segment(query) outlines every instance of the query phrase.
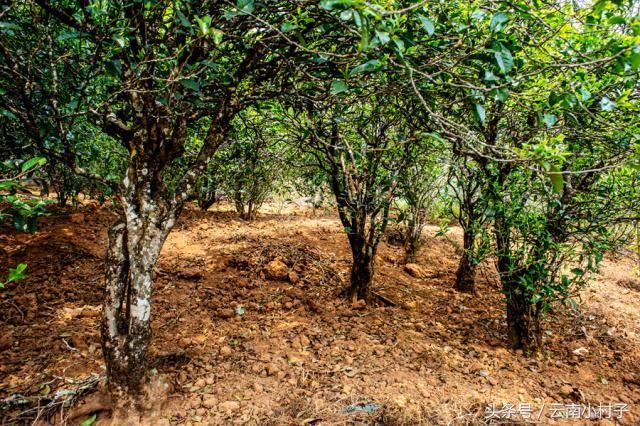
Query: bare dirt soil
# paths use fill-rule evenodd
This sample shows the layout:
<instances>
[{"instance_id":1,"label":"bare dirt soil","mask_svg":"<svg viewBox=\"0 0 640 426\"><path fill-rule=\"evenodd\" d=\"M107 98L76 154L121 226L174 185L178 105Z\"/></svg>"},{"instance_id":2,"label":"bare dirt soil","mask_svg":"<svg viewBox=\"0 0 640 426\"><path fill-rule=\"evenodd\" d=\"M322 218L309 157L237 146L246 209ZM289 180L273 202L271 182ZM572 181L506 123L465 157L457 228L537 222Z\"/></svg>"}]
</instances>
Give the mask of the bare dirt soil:
<instances>
[{"instance_id":1,"label":"bare dirt soil","mask_svg":"<svg viewBox=\"0 0 640 426\"><path fill-rule=\"evenodd\" d=\"M425 243L411 276L402 263L402 247L383 243L377 264L375 292L394 302L395 306L353 306L339 295L347 282L351 255L344 233L334 217L313 217L298 208L283 214L265 212L250 225L236 218L232 211L186 211L166 243L155 274L153 339L149 355L150 366L172 384L173 390L157 424L341 425L346 424L482 424L491 404L531 407L534 413L543 408L538 424L611 424L640 425L640 281L634 273L637 263L630 255L607 259L595 283L582 292L580 309L558 306L555 319L547 321L546 353L533 359L507 349L503 309L495 270L485 264L479 274L479 292L474 295L458 293L452 288L458 259L459 230L454 229L451 240L436 236L436 226L425 229ZM23 235L4 227L0 236L0 263L3 271L19 262L27 262L29 277L0 291L0 395L3 423L30 424L40 411L39 424L48 424L41 408L50 405L49 423L65 422L71 409L59 407L65 391L85 386L90 393L75 404L80 413L84 404L96 404L94 386L105 372L100 347L99 323L106 230L116 214L109 209L86 206L76 211L57 211L41 221L39 233ZM619 420L552 420L549 407L553 404L625 403L628 410ZM67 422L77 425L86 415ZM109 417L103 411L97 421Z\"/></svg>"}]
</instances>

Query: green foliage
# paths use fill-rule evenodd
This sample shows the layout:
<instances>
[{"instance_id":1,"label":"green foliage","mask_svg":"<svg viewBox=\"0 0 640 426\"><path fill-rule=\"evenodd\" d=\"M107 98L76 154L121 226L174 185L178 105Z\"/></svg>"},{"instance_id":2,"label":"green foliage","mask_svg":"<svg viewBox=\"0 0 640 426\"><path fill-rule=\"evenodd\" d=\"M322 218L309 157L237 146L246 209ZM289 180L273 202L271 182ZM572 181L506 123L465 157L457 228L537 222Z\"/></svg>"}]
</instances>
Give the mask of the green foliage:
<instances>
[{"instance_id":1,"label":"green foliage","mask_svg":"<svg viewBox=\"0 0 640 426\"><path fill-rule=\"evenodd\" d=\"M394 205L396 214L395 221L401 224L405 230L405 238L404 242L407 262L413 262L422 243L421 237L423 229L429 219L433 219L435 215L435 208L442 191L446 174L442 164L442 158L443 146L442 141L427 134L416 145L407 166L400 172L397 195Z\"/></svg>"},{"instance_id":2,"label":"green foliage","mask_svg":"<svg viewBox=\"0 0 640 426\"><path fill-rule=\"evenodd\" d=\"M6 176L8 177L0 181L0 223L9 220L16 230L27 232L35 232L37 229L37 218L47 214L46 207L51 201L38 196L32 195L28 188L23 185L20 180L24 176L35 173L46 163L46 159L39 157L34 157L21 162L5 161L0 168L0 176Z\"/></svg>"},{"instance_id":3,"label":"green foliage","mask_svg":"<svg viewBox=\"0 0 640 426\"><path fill-rule=\"evenodd\" d=\"M28 276L23 272L27 269L27 265L23 263L19 263L15 268L10 268L7 276L4 282L0 282L0 289L5 287L7 284L21 280Z\"/></svg>"}]
</instances>

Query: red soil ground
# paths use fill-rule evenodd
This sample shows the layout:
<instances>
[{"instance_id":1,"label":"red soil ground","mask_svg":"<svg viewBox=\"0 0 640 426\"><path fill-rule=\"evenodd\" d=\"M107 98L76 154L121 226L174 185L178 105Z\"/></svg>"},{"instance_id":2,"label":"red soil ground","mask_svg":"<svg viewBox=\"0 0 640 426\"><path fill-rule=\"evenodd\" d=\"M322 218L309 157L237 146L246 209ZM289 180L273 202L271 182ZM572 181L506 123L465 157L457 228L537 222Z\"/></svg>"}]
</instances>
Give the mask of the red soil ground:
<instances>
[{"instance_id":1,"label":"red soil ground","mask_svg":"<svg viewBox=\"0 0 640 426\"><path fill-rule=\"evenodd\" d=\"M593 285L583 291L578 310L558 306L555 318L547 321L546 352L533 359L506 348L503 308L495 272L489 265L481 268L477 295L459 294L452 288L459 256L453 243L436 235L436 227L425 229L425 242L417 262L423 275L417 278L404 271L401 247L383 243L377 265L375 291L395 302L396 306L352 306L338 295L347 282L350 260L347 242L338 222L331 217L312 217L297 209L284 214L263 213L255 223L246 224L227 211L198 212L188 209L167 241L155 273L153 340L149 355L150 365L173 385L172 393L154 424L340 425L345 424L483 424L490 404L531 404L534 417L544 407L541 424L640 424L640 285L632 256L606 260ZM4 404L3 423L29 424L40 411L40 424L80 423L86 416L70 420L68 414L95 400L101 386L71 409L52 404L48 421L36 404L45 405L61 391L105 374L100 347L99 322L106 229L115 216L108 208L84 207L78 212L59 211L41 220L40 231L28 235L4 228L0 236L0 264L4 268L26 261L29 277L0 291L0 398ZM552 420L550 408L552 404L628 404L621 420ZM290 277L278 281L265 277L264 265L277 258L286 264ZM371 413L349 410L370 402ZM28 397L29 404L16 404L18 394ZM460 239L459 230L454 230L451 239ZM97 421L108 418L108 412L102 412Z\"/></svg>"}]
</instances>

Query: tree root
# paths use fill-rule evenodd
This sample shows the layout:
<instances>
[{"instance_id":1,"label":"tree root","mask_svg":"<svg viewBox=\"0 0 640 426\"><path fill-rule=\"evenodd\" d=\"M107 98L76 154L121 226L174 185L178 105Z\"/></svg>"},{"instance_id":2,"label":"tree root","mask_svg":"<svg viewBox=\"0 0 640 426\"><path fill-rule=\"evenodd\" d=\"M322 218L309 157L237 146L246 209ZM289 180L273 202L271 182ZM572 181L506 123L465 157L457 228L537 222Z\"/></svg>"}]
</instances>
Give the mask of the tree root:
<instances>
[{"instance_id":1,"label":"tree root","mask_svg":"<svg viewBox=\"0 0 640 426\"><path fill-rule=\"evenodd\" d=\"M62 419L69 419L81 416L84 413L75 414L73 408L69 413L65 413L64 410L73 406L77 402L79 398L92 392L101 383L105 381L105 376L101 376L96 374L93 374L83 379L70 381L67 382L74 384L74 388L61 388L48 395L24 396L20 394L15 394L0 401L0 411L10 413L5 420L10 420L17 423L35 423L40 419L48 418L58 411ZM20 408L22 411L15 411Z\"/></svg>"}]
</instances>

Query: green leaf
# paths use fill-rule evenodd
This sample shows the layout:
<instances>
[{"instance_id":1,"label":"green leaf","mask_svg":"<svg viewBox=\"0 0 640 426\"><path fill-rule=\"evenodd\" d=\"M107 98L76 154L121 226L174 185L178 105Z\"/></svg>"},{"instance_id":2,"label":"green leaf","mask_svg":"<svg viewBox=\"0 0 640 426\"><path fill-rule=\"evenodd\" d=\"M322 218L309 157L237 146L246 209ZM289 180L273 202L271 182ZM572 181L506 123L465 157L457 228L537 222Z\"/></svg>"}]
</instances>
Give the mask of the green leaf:
<instances>
[{"instance_id":1,"label":"green leaf","mask_svg":"<svg viewBox=\"0 0 640 426\"><path fill-rule=\"evenodd\" d=\"M343 92L348 91L348 86L344 80L333 80L331 84L331 88L330 93L331 95L335 95Z\"/></svg>"},{"instance_id":2,"label":"green leaf","mask_svg":"<svg viewBox=\"0 0 640 426\"><path fill-rule=\"evenodd\" d=\"M296 24L294 23L285 21L285 22L282 23L280 29L283 33L289 32L295 29L296 28Z\"/></svg>"},{"instance_id":3,"label":"green leaf","mask_svg":"<svg viewBox=\"0 0 640 426\"><path fill-rule=\"evenodd\" d=\"M486 81L493 82L497 81L497 78L494 73L490 70L485 70L484 75L484 80Z\"/></svg>"},{"instance_id":4,"label":"green leaf","mask_svg":"<svg viewBox=\"0 0 640 426\"><path fill-rule=\"evenodd\" d=\"M211 22L211 17L207 16L205 16L201 18L195 15L195 19L198 25L199 34L202 36L208 35Z\"/></svg>"},{"instance_id":5,"label":"green leaf","mask_svg":"<svg viewBox=\"0 0 640 426\"><path fill-rule=\"evenodd\" d=\"M474 114L480 123L484 123L486 117L486 113L484 108L483 105L479 104L474 104Z\"/></svg>"},{"instance_id":6,"label":"green leaf","mask_svg":"<svg viewBox=\"0 0 640 426\"><path fill-rule=\"evenodd\" d=\"M433 21L426 17L421 15L418 15L420 21L421 21L423 28L428 34L430 36L434 35L435 29L435 25Z\"/></svg>"},{"instance_id":7,"label":"green leaf","mask_svg":"<svg viewBox=\"0 0 640 426\"><path fill-rule=\"evenodd\" d=\"M512 55L510 51L505 47L501 45L499 50L494 52L494 56L500 70L502 74L507 74L512 68L514 64Z\"/></svg>"},{"instance_id":8,"label":"green leaf","mask_svg":"<svg viewBox=\"0 0 640 426\"><path fill-rule=\"evenodd\" d=\"M0 109L0 115L1 115L8 118L12 120L16 120L17 118L14 113L10 111L5 109Z\"/></svg>"},{"instance_id":9,"label":"green leaf","mask_svg":"<svg viewBox=\"0 0 640 426\"><path fill-rule=\"evenodd\" d=\"M334 6L341 5L346 5L350 6L354 4L354 0L322 0L320 3L320 7L321 7L326 10L331 10L336 7Z\"/></svg>"},{"instance_id":10,"label":"green leaf","mask_svg":"<svg viewBox=\"0 0 640 426\"><path fill-rule=\"evenodd\" d=\"M629 62L631 66L631 68L635 70L640 69L640 52L635 52L631 54L629 58Z\"/></svg>"},{"instance_id":11,"label":"green leaf","mask_svg":"<svg viewBox=\"0 0 640 426\"><path fill-rule=\"evenodd\" d=\"M110 60L105 63L105 69L107 73L113 76L121 76L122 74L122 64L120 60Z\"/></svg>"},{"instance_id":12,"label":"green leaf","mask_svg":"<svg viewBox=\"0 0 640 426\"><path fill-rule=\"evenodd\" d=\"M548 128L550 128L557 122L557 118L555 114L554 114L546 113L548 114L544 114L543 118L544 122Z\"/></svg>"},{"instance_id":13,"label":"green leaf","mask_svg":"<svg viewBox=\"0 0 640 426\"><path fill-rule=\"evenodd\" d=\"M187 18L184 14L184 13L178 10L177 13L179 19L182 25L187 28L191 28L191 24Z\"/></svg>"},{"instance_id":14,"label":"green leaf","mask_svg":"<svg viewBox=\"0 0 640 426\"><path fill-rule=\"evenodd\" d=\"M241 13L244 14L252 14L255 9L255 4L254 0L237 0L237 6Z\"/></svg>"},{"instance_id":15,"label":"green leaf","mask_svg":"<svg viewBox=\"0 0 640 426\"><path fill-rule=\"evenodd\" d=\"M57 37L57 41L64 41L73 39L78 38L82 35L82 33L75 30L71 30L63 33L59 36Z\"/></svg>"},{"instance_id":16,"label":"green leaf","mask_svg":"<svg viewBox=\"0 0 640 426\"><path fill-rule=\"evenodd\" d=\"M186 79L179 80L180 84L187 88L195 91L199 91L200 87L199 82L193 79L188 78Z\"/></svg>"},{"instance_id":17,"label":"green leaf","mask_svg":"<svg viewBox=\"0 0 640 426\"><path fill-rule=\"evenodd\" d=\"M351 70L350 75L353 75L365 72L371 72L376 70L379 69L381 64L379 60L374 59L366 62L355 67Z\"/></svg>"},{"instance_id":18,"label":"green leaf","mask_svg":"<svg viewBox=\"0 0 640 426\"><path fill-rule=\"evenodd\" d=\"M505 26L509 19L507 15L500 11L496 13L495 13L492 18L490 24L490 28L491 32L500 32Z\"/></svg>"},{"instance_id":19,"label":"green leaf","mask_svg":"<svg viewBox=\"0 0 640 426\"><path fill-rule=\"evenodd\" d=\"M591 93L585 88L582 87L578 89L579 94L580 93L583 102L588 100L591 99Z\"/></svg>"},{"instance_id":20,"label":"green leaf","mask_svg":"<svg viewBox=\"0 0 640 426\"><path fill-rule=\"evenodd\" d=\"M126 39L121 35L115 35L114 34L113 39L121 48L124 48L126 44Z\"/></svg>"},{"instance_id":21,"label":"green leaf","mask_svg":"<svg viewBox=\"0 0 640 426\"><path fill-rule=\"evenodd\" d=\"M390 37L388 32L385 32L376 30L375 32L377 37L380 42L381 45L385 45L386 44L390 41Z\"/></svg>"},{"instance_id":22,"label":"green leaf","mask_svg":"<svg viewBox=\"0 0 640 426\"><path fill-rule=\"evenodd\" d=\"M21 166L21 170L23 173L35 167L40 166L46 164L46 158L42 157L34 157L24 162Z\"/></svg>"},{"instance_id":23,"label":"green leaf","mask_svg":"<svg viewBox=\"0 0 640 426\"><path fill-rule=\"evenodd\" d=\"M0 30L19 30L20 28L20 26L14 23L6 22L0 22Z\"/></svg>"},{"instance_id":24,"label":"green leaf","mask_svg":"<svg viewBox=\"0 0 640 426\"><path fill-rule=\"evenodd\" d=\"M504 102L508 99L509 93L509 89L505 87L501 87L503 88L496 89L491 92L491 93L496 101Z\"/></svg>"},{"instance_id":25,"label":"green leaf","mask_svg":"<svg viewBox=\"0 0 640 426\"><path fill-rule=\"evenodd\" d=\"M552 165L548 174L552 184L553 190L556 194L562 193L563 189L563 176L560 172L560 170L556 165Z\"/></svg>"},{"instance_id":26,"label":"green leaf","mask_svg":"<svg viewBox=\"0 0 640 426\"><path fill-rule=\"evenodd\" d=\"M7 181L3 182L0 182L0 190L4 190L12 188L18 186L18 183L13 181Z\"/></svg>"},{"instance_id":27,"label":"green leaf","mask_svg":"<svg viewBox=\"0 0 640 426\"><path fill-rule=\"evenodd\" d=\"M208 33L212 36L213 42L217 45L221 43L223 39L224 33L223 31L215 28L210 28Z\"/></svg>"},{"instance_id":28,"label":"green leaf","mask_svg":"<svg viewBox=\"0 0 640 426\"><path fill-rule=\"evenodd\" d=\"M441 143L445 143L446 142L445 140L439 133L435 132L431 132L426 134L426 136L428 136Z\"/></svg>"},{"instance_id":29,"label":"green leaf","mask_svg":"<svg viewBox=\"0 0 640 426\"><path fill-rule=\"evenodd\" d=\"M483 9L479 9L481 8L477 9L470 15L471 20L472 19L474 20L478 20L482 19L486 14L486 11Z\"/></svg>"},{"instance_id":30,"label":"green leaf","mask_svg":"<svg viewBox=\"0 0 640 426\"><path fill-rule=\"evenodd\" d=\"M348 21L352 19L354 15L354 11L352 9L348 9L340 13L340 19L345 20L343 21Z\"/></svg>"},{"instance_id":31,"label":"green leaf","mask_svg":"<svg viewBox=\"0 0 640 426\"><path fill-rule=\"evenodd\" d=\"M91 416L82 421L79 426L92 426L96 419L96 414L95 414Z\"/></svg>"},{"instance_id":32,"label":"green leaf","mask_svg":"<svg viewBox=\"0 0 640 426\"><path fill-rule=\"evenodd\" d=\"M604 96L601 100L600 102L600 106L602 111L613 111L616 107L616 103L608 98L609 97Z\"/></svg>"}]
</instances>

